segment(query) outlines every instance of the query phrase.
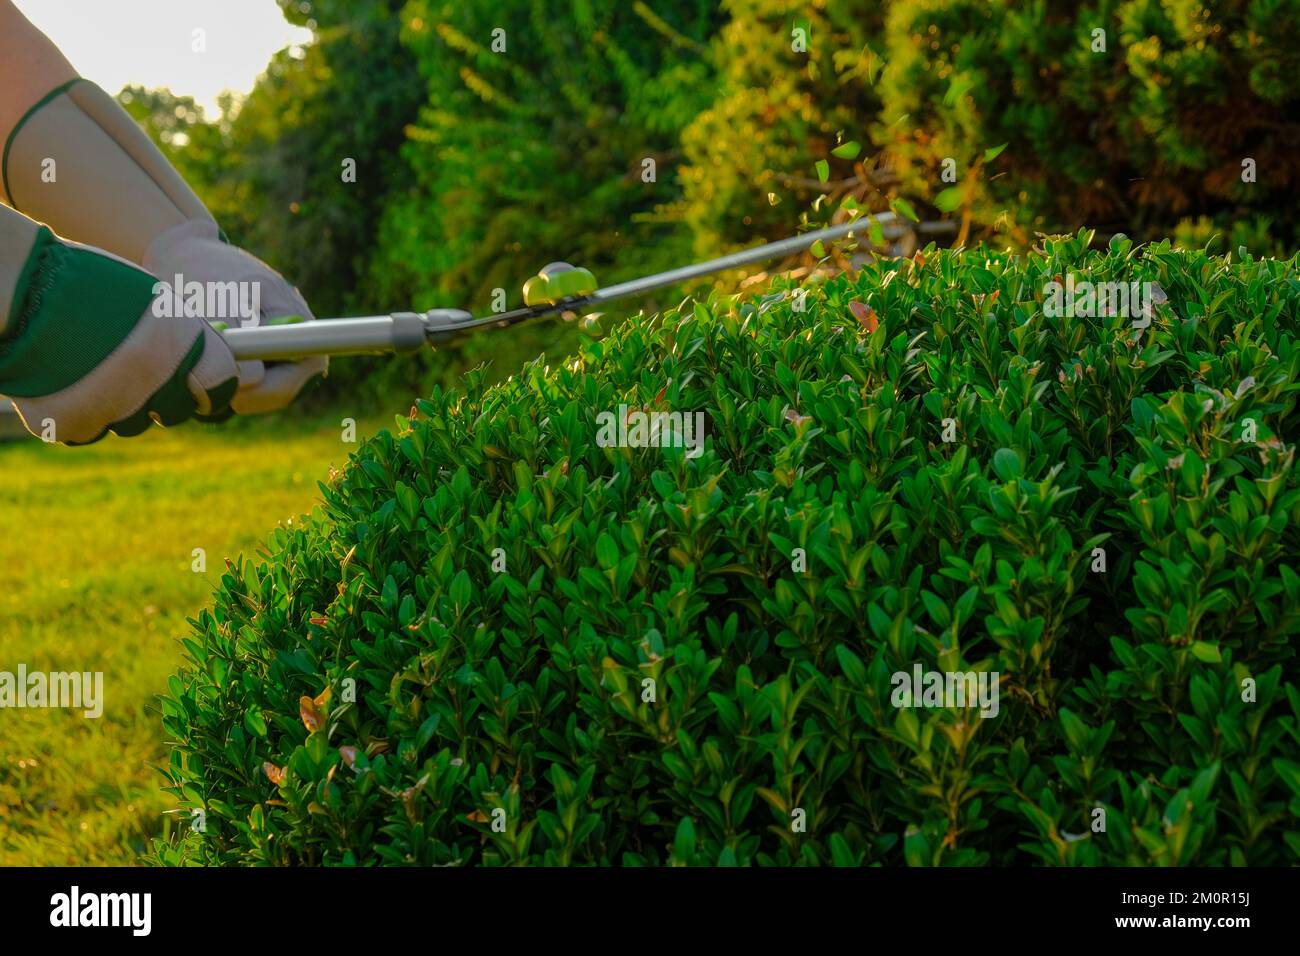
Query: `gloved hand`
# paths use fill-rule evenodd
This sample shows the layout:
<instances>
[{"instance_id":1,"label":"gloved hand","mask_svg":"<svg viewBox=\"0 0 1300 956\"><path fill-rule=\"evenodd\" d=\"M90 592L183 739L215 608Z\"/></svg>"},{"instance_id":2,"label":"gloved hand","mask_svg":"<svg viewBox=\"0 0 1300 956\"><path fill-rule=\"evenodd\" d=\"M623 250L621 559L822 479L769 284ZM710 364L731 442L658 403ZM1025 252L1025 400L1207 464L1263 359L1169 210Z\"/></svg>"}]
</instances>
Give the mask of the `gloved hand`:
<instances>
[{"instance_id":1,"label":"gloved hand","mask_svg":"<svg viewBox=\"0 0 1300 956\"><path fill-rule=\"evenodd\" d=\"M0 299L9 306L0 316L0 391L12 398L29 430L41 436L53 425L53 439L69 445L90 444L112 431L121 436L137 435L154 422L169 426L192 416L220 416L226 412L239 383L236 363L218 332L200 317L162 317L156 279L136 266L101 250L60 240L48 229L39 226L25 262L10 289L0 289ZM4 225L12 238L17 215L6 211Z\"/></svg>"},{"instance_id":2,"label":"gloved hand","mask_svg":"<svg viewBox=\"0 0 1300 956\"><path fill-rule=\"evenodd\" d=\"M236 283L238 300L246 304L259 303L256 316L208 316L209 321L220 321L231 326L252 326L291 316L312 322L315 318L299 293L281 276L257 258L222 241L214 221L197 218L161 233L146 249L142 263L146 269L170 285ZM294 362L239 361L239 388L229 407L240 415L256 414L281 408L291 403L307 384L325 374L329 361L324 357L313 357Z\"/></svg>"},{"instance_id":3,"label":"gloved hand","mask_svg":"<svg viewBox=\"0 0 1300 956\"><path fill-rule=\"evenodd\" d=\"M137 263L168 285L187 284L254 283L261 301L256 323L294 315L310 321L314 318L303 299L284 279L259 260L221 240L218 225L193 191L125 111L99 87L78 78L54 90L31 108L10 134L0 159L0 177L11 207L48 224L61 233ZM263 412L288 405L309 381L326 372L327 360L319 357L296 362L241 362L238 366L241 387L227 409L204 417ZM212 314L203 317L231 325L241 324L238 316ZM50 180L43 172L51 161L57 164L58 178Z\"/></svg>"}]
</instances>

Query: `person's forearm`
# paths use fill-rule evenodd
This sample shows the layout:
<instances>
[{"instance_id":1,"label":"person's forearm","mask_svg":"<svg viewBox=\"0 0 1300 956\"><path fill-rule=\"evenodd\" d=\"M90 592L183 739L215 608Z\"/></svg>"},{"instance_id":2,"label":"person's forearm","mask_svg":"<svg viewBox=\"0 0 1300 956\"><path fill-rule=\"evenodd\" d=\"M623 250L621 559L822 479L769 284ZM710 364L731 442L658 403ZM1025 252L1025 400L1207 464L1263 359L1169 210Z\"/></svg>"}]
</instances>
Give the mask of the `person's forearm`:
<instances>
[{"instance_id":1,"label":"person's forearm","mask_svg":"<svg viewBox=\"0 0 1300 956\"><path fill-rule=\"evenodd\" d=\"M8 97L23 111L13 118L3 141L0 174L6 203L19 212L48 225L60 235L99 248L139 264L146 264L152 244L166 233L194 222L216 224L204 205L139 126L110 95L91 82L79 78L54 47L19 14L7 0L0 0L0 9L8 20L0 25L6 44L31 43L37 50L13 65L6 57L0 71L21 78L26 95ZM5 28L10 21L18 29L16 40Z\"/></svg>"},{"instance_id":2,"label":"person's forearm","mask_svg":"<svg viewBox=\"0 0 1300 956\"><path fill-rule=\"evenodd\" d=\"M0 143L5 142L14 128L29 109L50 91L75 78L79 75L56 46L26 19L9 0L0 0L0 62L4 80L0 84Z\"/></svg>"}]
</instances>

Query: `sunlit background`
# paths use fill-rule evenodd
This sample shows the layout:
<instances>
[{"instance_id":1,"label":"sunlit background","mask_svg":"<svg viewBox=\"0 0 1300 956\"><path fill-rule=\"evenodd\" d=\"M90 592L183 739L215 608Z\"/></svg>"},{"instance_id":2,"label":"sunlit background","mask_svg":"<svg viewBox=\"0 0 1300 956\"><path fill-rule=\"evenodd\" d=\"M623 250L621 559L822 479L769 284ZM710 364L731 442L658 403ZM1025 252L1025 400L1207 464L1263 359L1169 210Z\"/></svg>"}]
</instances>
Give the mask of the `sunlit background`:
<instances>
[{"instance_id":1,"label":"sunlit background","mask_svg":"<svg viewBox=\"0 0 1300 956\"><path fill-rule=\"evenodd\" d=\"M275 51L310 40L311 32L287 23L275 0L122 0L108 4L100 0L15 0L15 5L60 48L81 74L114 95L127 84L169 88L175 95L192 95L212 119L218 95L228 89L240 94L249 92ZM195 30L205 30L206 50L194 52Z\"/></svg>"}]
</instances>

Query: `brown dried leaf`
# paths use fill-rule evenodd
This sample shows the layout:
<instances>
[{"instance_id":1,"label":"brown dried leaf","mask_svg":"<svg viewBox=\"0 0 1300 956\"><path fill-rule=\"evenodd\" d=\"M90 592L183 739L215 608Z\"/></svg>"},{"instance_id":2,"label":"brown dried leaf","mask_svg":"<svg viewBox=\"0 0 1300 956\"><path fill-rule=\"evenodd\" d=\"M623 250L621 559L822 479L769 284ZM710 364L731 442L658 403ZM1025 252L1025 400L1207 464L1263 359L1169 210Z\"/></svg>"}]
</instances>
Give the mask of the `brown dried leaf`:
<instances>
[{"instance_id":1,"label":"brown dried leaf","mask_svg":"<svg viewBox=\"0 0 1300 956\"><path fill-rule=\"evenodd\" d=\"M300 699L300 717L309 733L315 733L324 726L326 719L326 714L318 701L304 695Z\"/></svg>"},{"instance_id":2,"label":"brown dried leaf","mask_svg":"<svg viewBox=\"0 0 1300 956\"><path fill-rule=\"evenodd\" d=\"M878 318L873 308L868 305L852 299L849 304L850 310L863 328L869 333L875 332L878 327Z\"/></svg>"}]
</instances>

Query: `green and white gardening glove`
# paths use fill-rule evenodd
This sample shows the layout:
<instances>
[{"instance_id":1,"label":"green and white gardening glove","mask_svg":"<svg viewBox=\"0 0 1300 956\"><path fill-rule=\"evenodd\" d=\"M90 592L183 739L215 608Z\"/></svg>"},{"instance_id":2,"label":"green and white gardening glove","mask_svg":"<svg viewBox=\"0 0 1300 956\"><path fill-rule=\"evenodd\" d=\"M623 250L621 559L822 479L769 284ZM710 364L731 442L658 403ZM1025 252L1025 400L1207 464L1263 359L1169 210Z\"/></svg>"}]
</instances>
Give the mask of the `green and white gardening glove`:
<instances>
[{"instance_id":1,"label":"green and white gardening glove","mask_svg":"<svg viewBox=\"0 0 1300 956\"><path fill-rule=\"evenodd\" d=\"M8 203L32 218L48 223L59 232L139 264L173 289L174 312L203 317L222 326L266 324L293 316L306 321L315 319L300 295L271 267L224 241L213 217L172 166L124 110L97 86L79 78L51 92L32 108L13 130L3 152L3 182ZM229 409L242 414L270 411L288 405L310 381L325 374L328 360L317 356L298 362L239 362L240 385ZM212 302L259 303L253 314L223 314ZM207 304L202 310L186 306L191 288L200 289Z\"/></svg>"},{"instance_id":2,"label":"green and white gardening glove","mask_svg":"<svg viewBox=\"0 0 1300 956\"><path fill-rule=\"evenodd\" d=\"M61 240L48 229L0 205L0 392L11 398L32 434L74 446L94 442L110 431L122 436L137 435L154 422L168 426L194 416L224 415L239 384L236 363L218 333L201 317L162 317L156 279L137 266L101 250Z\"/></svg>"}]
</instances>

